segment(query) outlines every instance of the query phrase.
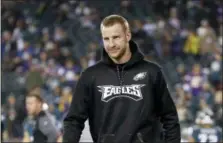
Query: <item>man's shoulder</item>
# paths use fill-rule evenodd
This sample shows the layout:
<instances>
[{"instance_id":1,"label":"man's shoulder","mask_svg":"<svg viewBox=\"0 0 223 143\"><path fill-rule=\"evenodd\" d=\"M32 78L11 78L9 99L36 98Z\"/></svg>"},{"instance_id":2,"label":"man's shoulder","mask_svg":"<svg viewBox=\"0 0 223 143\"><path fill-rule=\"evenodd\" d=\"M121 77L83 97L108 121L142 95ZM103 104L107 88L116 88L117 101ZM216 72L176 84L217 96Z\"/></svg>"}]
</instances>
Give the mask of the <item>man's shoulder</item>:
<instances>
[{"instance_id":1,"label":"man's shoulder","mask_svg":"<svg viewBox=\"0 0 223 143\"><path fill-rule=\"evenodd\" d=\"M45 120L46 123L46 121L50 121L52 123L54 123L55 118L54 120L54 115L50 113L47 111L42 111L43 114L39 117L39 120L42 124Z\"/></svg>"},{"instance_id":2,"label":"man's shoulder","mask_svg":"<svg viewBox=\"0 0 223 143\"><path fill-rule=\"evenodd\" d=\"M101 70L102 66L103 68L103 63L100 61L97 62L97 63L93 65L86 68L83 72L86 73L99 72L97 71Z\"/></svg>"},{"instance_id":3,"label":"man's shoulder","mask_svg":"<svg viewBox=\"0 0 223 143\"><path fill-rule=\"evenodd\" d=\"M54 115L48 112L45 112L45 115L40 117L39 120L39 126L41 129L50 128L55 128L56 126L56 120L54 116L52 116Z\"/></svg>"},{"instance_id":4,"label":"man's shoulder","mask_svg":"<svg viewBox=\"0 0 223 143\"><path fill-rule=\"evenodd\" d=\"M160 71L160 69L162 69L161 65L156 62L150 61L151 60L146 60L144 59L142 63L144 63L142 64L151 70Z\"/></svg>"},{"instance_id":5,"label":"man's shoulder","mask_svg":"<svg viewBox=\"0 0 223 143\"><path fill-rule=\"evenodd\" d=\"M100 72L101 72L104 67L103 65L105 65L100 61L95 64L89 67L88 67L81 72L81 76L84 80L89 81L91 79Z\"/></svg>"}]
</instances>

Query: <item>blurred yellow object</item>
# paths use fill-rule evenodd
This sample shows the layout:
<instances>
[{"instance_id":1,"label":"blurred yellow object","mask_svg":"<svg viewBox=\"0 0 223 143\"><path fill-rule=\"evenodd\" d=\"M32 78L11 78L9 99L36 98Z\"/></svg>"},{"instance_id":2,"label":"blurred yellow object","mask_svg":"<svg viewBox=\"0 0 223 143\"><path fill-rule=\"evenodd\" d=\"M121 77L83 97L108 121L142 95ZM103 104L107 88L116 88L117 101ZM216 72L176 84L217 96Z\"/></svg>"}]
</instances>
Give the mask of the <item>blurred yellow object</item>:
<instances>
[{"instance_id":1,"label":"blurred yellow object","mask_svg":"<svg viewBox=\"0 0 223 143\"><path fill-rule=\"evenodd\" d=\"M57 141L59 143L63 141L62 135L60 135Z\"/></svg>"},{"instance_id":2,"label":"blurred yellow object","mask_svg":"<svg viewBox=\"0 0 223 143\"><path fill-rule=\"evenodd\" d=\"M7 131L4 131L3 134L3 139L4 141L8 140L8 135Z\"/></svg>"},{"instance_id":3,"label":"blurred yellow object","mask_svg":"<svg viewBox=\"0 0 223 143\"><path fill-rule=\"evenodd\" d=\"M72 95L69 95L68 99L68 103L71 104L72 100Z\"/></svg>"},{"instance_id":4,"label":"blurred yellow object","mask_svg":"<svg viewBox=\"0 0 223 143\"><path fill-rule=\"evenodd\" d=\"M199 37L194 34L190 34L187 39L184 47L184 52L186 53L190 53L194 55L197 55L199 51L200 45L200 41Z\"/></svg>"},{"instance_id":5,"label":"blurred yellow object","mask_svg":"<svg viewBox=\"0 0 223 143\"><path fill-rule=\"evenodd\" d=\"M65 110L65 106L64 102L60 103L59 102L59 107L58 108L60 112L63 112Z\"/></svg>"},{"instance_id":6,"label":"blurred yellow object","mask_svg":"<svg viewBox=\"0 0 223 143\"><path fill-rule=\"evenodd\" d=\"M23 141L21 142L31 142L29 133L26 131L24 134Z\"/></svg>"}]
</instances>

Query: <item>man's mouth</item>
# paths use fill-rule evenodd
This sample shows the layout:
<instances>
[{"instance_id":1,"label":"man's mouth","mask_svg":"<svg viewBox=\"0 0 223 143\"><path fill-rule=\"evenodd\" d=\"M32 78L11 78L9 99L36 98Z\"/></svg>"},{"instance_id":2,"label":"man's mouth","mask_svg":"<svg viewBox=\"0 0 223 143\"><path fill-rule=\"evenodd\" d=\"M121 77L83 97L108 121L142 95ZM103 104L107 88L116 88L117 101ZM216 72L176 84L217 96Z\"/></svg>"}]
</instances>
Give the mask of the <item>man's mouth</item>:
<instances>
[{"instance_id":1,"label":"man's mouth","mask_svg":"<svg viewBox=\"0 0 223 143\"><path fill-rule=\"evenodd\" d=\"M119 50L110 50L109 53L115 53Z\"/></svg>"}]
</instances>

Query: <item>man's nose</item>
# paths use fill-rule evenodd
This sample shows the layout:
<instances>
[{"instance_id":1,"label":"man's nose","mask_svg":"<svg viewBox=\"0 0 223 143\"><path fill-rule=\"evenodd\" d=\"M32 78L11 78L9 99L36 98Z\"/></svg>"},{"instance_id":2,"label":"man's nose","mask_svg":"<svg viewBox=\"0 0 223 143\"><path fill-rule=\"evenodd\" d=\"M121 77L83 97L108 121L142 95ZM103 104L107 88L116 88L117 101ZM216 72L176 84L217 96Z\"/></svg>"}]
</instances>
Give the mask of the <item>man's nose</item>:
<instances>
[{"instance_id":1,"label":"man's nose","mask_svg":"<svg viewBox=\"0 0 223 143\"><path fill-rule=\"evenodd\" d=\"M114 45L115 45L113 40L109 40L109 47L114 47Z\"/></svg>"}]
</instances>

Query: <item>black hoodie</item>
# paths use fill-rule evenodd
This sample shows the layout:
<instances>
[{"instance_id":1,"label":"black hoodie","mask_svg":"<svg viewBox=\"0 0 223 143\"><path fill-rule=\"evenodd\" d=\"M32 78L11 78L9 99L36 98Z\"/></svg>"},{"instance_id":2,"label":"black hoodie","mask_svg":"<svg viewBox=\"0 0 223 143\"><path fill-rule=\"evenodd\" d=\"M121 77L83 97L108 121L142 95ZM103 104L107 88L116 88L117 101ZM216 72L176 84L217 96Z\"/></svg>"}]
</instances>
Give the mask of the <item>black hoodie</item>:
<instances>
[{"instance_id":1,"label":"black hoodie","mask_svg":"<svg viewBox=\"0 0 223 143\"><path fill-rule=\"evenodd\" d=\"M69 112L64 120L64 130L63 141L66 142L78 143L84 127L84 122L89 118L90 131L94 142L97 143L151 143L155 142L156 130L155 124L160 120L165 131L165 141L168 143L180 143L180 127L175 106L168 90L161 68L157 65L144 59L143 55L139 51L137 45L132 41L130 41L130 47L132 55L131 59L120 69L118 65L114 64L105 51L103 49L103 58L95 65L83 71L75 90Z\"/></svg>"}]
</instances>

